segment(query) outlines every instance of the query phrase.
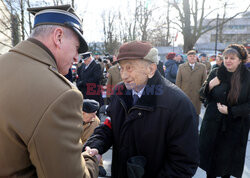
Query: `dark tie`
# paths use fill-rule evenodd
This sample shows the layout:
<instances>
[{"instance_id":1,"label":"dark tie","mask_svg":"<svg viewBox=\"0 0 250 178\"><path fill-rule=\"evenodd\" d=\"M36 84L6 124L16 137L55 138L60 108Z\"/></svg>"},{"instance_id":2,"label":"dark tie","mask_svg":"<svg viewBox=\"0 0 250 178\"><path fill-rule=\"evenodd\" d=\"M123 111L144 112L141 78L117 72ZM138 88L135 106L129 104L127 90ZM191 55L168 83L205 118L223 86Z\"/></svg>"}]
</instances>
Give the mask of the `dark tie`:
<instances>
[{"instance_id":1,"label":"dark tie","mask_svg":"<svg viewBox=\"0 0 250 178\"><path fill-rule=\"evenodd\" d=\"M133 97L133 105L135 105L139 97L138 95L134 94Z\"/></svg>"}]
</instances>

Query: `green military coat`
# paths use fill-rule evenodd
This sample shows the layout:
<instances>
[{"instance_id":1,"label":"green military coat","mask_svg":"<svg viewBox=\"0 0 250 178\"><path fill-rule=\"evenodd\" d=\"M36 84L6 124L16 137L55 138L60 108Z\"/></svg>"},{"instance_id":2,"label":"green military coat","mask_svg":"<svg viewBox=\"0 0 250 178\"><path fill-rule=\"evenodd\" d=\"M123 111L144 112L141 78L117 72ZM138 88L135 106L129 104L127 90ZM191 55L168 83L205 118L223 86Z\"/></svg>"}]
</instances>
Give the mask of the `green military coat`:
<instances>
[{"instance_id":1,"label":"green military coat","mask_svg":"<svg viewBox=\"0 0 250 178\"><path fill-rule=\"evenodd\" d=\"M83 99L81 93L68 80L58 73L57 66L55 61L47 48L39 43L35 43L33 38L33 41L27 40L20 43L5 54L0 56L0 81L1 81L0 94L0 176L6 177L10 176L17 177L45 177L49 178L78 177L98 177L98 169L97 160L85 154L85 160L81 154L82 146L80 142L80 138L82 130L82 113L81 108Z\"/></svg>"}]
</instances>

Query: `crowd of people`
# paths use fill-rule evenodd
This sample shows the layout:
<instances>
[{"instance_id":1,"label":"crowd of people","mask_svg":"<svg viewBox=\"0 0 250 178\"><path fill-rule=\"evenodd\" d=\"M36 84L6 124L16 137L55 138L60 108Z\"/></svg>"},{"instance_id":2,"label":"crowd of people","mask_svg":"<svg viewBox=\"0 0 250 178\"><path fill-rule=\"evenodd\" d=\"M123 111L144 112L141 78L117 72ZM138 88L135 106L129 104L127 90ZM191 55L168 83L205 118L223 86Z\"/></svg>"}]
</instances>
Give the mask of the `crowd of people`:
<instances>
[{"instance_id":1,"label":"crowd of people","mask_svg":"<svg viewBox=\"0 0 250 178\"><path fill-rule=\"evenodd\" d=\"M241 177L243 170L250 123L250 73L249 69L250 61L250 56L244 46L239 44L230 44L221 55L216 56L216 63L213 67L207 60L207 55L203 53L198 56L194 49L187 52L187 60L180 54L171 52L166 55L166 60L160 61L158 55L158 51L150 42L138 41L133 41L122 44L116 55L106 56L104 60L98 55L94 55L88 50L88 46L83 37L83 33L80 19L70 5L46 7L28 8L29 12L35 15L33 31L28 39L23 41L6 53L0 56L0 79L2 83L0 91L0 144L0 177L78 177L93 178L106 175L101 155L112 147L112 164L111 173L113 178L170 178L174 177L185 178L191 178L200 166L207 174L207 178L215 178L219 176L225 178L232 176ZM69 72L73 62L78 62L76 84L72 84L72 76ZM107 115L105 120L102 124L98 117L99 107L108 104L106 111ZM206 108L200 131L198 129L202 101ZM14 65L16 69L9 76L9 72ZM102 95L106 91L107 101Z\"/></svg>"}]
</instances>

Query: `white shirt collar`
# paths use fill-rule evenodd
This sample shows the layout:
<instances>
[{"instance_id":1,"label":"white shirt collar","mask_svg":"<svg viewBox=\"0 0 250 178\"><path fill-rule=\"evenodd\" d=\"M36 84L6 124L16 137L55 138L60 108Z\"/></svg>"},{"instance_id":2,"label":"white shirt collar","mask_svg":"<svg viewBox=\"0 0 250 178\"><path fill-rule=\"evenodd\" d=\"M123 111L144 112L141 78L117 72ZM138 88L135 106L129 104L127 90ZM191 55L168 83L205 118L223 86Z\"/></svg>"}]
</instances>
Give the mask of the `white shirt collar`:
<instances>
[{"instance_id":1,"label":"white shirt collar","mask_svg":"<svg viewBox=\"0 0 250 178\"><path fill-rule=\"evenodd\" d=\"M140 99L142 95L145 88L145 86L138 92L136 92L136 91L132 89L132 95L136 94L136 96L137 94Z\"/></svg>"},{"instance_id":2,"label":"white shirt collar","mask_svg":"<svg viewBox=\"0 0 250 178\"><path fill-rule=\"evenodd\" d=\"M196 66L195 65L195 63L191 64L191 63L188 64L192 67Z\"/></svg>"},{"instance_id":3,"label":"white shirt collar","mask_svg":"<svg viewBox=\"0 0 250 178\"><path fill-rule=\"evenodd\" d=\"M94 60L93 57L89 64L85 66L85 68L86 70L89 66Z\"/></svg>"}]
</instances>

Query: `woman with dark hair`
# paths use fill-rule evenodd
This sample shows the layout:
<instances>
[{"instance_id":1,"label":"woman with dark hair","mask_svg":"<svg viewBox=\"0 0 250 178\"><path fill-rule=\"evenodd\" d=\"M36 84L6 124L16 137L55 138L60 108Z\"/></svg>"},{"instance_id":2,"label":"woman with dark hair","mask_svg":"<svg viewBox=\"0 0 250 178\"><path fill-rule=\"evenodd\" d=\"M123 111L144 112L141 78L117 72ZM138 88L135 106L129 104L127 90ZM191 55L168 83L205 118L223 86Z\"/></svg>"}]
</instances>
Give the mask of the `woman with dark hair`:
<instances>
[{"instance_id":1,"label":"woman with dark hair","mask_svg":"<svg viewBox=\"0 0 250 178\"><path fill-rule=\"evenodd\" d=\"M223 54L224 60L224 65L211 71L209 76L200 91L201 97L206 98L208 103L200 131L200 167L205 170L207 174L207 178L216 178L216 176L220 176L224 178L229 178L230 176L241 177L243 170L247 143L249 130L250 98L250 73L247 69L244 63L247 58L247 50L243 45L231 44L225 50Z\"/></svg>"}]
</instances>

